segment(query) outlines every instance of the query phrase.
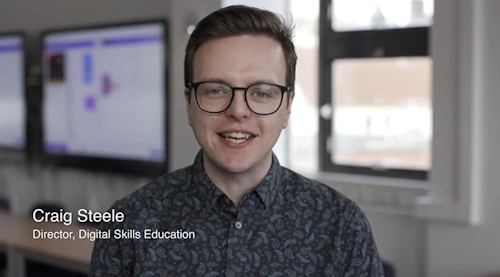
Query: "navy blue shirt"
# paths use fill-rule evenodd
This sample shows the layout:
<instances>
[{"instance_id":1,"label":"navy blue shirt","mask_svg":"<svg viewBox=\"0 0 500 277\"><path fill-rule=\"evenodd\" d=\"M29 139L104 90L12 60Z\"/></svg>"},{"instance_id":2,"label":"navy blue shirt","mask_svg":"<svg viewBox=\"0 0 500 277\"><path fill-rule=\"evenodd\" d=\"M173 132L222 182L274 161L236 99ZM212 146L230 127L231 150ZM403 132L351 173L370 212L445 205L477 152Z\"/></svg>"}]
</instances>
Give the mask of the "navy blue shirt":
<instances>
[{"instance_id":1,"label":"navy blue shirt","mask_svg":"<svg viewBox=\"0 0 500 277\"><path fill-rule=\"evenodd\" d=\"M237 206L219 189L209 179L203 167L203 156L201 150L193 165L165 175L116 202L111 208L124 213L126 219L120 223L103 223L100 228L103 235L96 241L92 257L90 276L289 276L383 276L382 266L369 222L358 205L330 187L309 179L281 166L274 155L271 169L259 185L246 193Z\"/></svg>"}]
</instances>

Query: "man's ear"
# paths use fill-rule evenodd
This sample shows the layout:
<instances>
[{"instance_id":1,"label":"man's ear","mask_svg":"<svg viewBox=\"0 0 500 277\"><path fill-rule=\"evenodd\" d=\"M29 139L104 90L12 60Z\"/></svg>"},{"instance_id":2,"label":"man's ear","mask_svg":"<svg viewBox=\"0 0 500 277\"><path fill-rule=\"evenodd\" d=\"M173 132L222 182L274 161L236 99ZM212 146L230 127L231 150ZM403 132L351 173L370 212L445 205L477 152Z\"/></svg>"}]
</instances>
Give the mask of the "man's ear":
<instances>
[{"instance_id":1,"label":"man's ear","mask_svg":"<svg viewBox=\"0 0 500 277\"><path fill-rule=\"evenodd\" d=\"M191 115L190 106L191 108L190 99L190 89L186 88L185 88L184 92L186 104L186 111L188 118L189 125L192 127L191 122Z\"/></svg>"},{"instance_id":2,"label":"man's ear","mask_svg":"<svg viewBox=\"0 0 500 277\"><path fill-rule=\"evenodd\" d=\"M287 93L287 98L286 115L283 127L284 130L287 127L289 119L291 112L291 108L295 93L292 91L291 91Z\"/></svg>"}]
</instances>

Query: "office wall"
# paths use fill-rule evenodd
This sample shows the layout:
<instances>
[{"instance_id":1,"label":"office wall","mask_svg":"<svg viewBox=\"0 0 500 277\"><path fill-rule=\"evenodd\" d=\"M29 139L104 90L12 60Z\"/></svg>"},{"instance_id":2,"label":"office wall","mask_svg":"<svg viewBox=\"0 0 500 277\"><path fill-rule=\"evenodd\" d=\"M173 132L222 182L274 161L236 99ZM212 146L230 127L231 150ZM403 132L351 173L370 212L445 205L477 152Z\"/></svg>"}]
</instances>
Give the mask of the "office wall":
<instances>
[{"instance_id":1,"label":"office wall","mask_svg":"<svg viewBox=\"0 0 500 277\"><path fill-rule=\"evenodd\" d=\"M426 236L425 223L409 215L392 214L370 211L370 207L367 207L360 203L361 208L364 210L371 224L379 252L382 257L392 263L396 270L396 277L424 277L426 260L425 259L426 252L425 237ZM439 277L436 275L429 275L426 277Z\"/></svg>"},{"instance_id":2,"label":"office wall","mask_svg":"<svg viewBox=\"0 0 500 277\"><path fill-rule=\"evenodd\" d=\"M170 1L160 0L148 0L147 5L141 1L118 1L120 0L102 1L93 0L87 1L73 1L55 0L51 1L7 0L0 1L0 31L15 30L23 30L27 32L32 46L29 50L31 55L36 59L38 55L37 50L37 35L39 31L48 28L53 28L68 27L78 25L105 23L117 21L150 18L167 18L169 13L170 5Z\"/></svg>"},{"instance_id":3,"label":"office wall","mask_svg":"<svg viewBox=\"0 0 500 277\"><path fill-rule=\"evenodd\" d=\"M146 19L151 18L166 18L170 24L172 55L170 76L172 81L170 85L171 93L170 97L171 101L170 106L172 117L170 121L172 138L170 146L171 151L171 168L177 168L187 165L192 162L192 158L198 147L187 124L184 108L183 87L183 66L184 48L187 41L186 25L199 19L207 13L220 6L220 1L215 0L205 1L190 0L186 1L154 0L140 1L124 0L99 1L95 0L85 1L68 1L60 0L40 1L18 0L1 0L0 5L0 31L17 30L24 30L28 33L30 45L29 51L30 57L33 61L39 62L38 31L48 28L58 28L62 27Z\"/></svg>"},{"instance_id":4,"label":"office wall","mask_svg":"<svg viewBox=\"0 0 500 277\"><path fill-rule=\"evenodd\" d=\"M480 95L479 107L482 124L478 129L482 138L482 148L480 152L482 167L482 216L481 224L477 227L467 227L436 223L429 224L427 228L427 255L426 260L428 265L426 276L451 277L461 277L480 276L488 272L500 272L500 169L500 126L498 122L500 118L500 81L499 77L500 67L500 35L499 31L500 21L498 14L500 10L500 1L490 0L478 0L477 4L479 8L474 14L474 20L478 23L474 33L479 34L481 38L474 52L478 60L473 61L477 66L478 86L471 93Z\"/></svg>"},{"instance_id":5,"label":"office wall","mask_svg":"<svg viewBox=\"0 0 500 277\"><path fill-rule=\"evenodd\" d=\"M27 33L29 46L28 51L29 59L36 64L40 62L39 32L45 29L60 28L83 25L162 18L166 19L170 24L170 31L172 40L170 45L172 50L170 69L170 98L169 111L172 116L170 120L171 132L169 165L174 169L185 166L191 163L197 151L198 146L187 123L183 90L183 67L184 49L188 38L186 29L187 25L194 23L207 13L220 6L220 0L202 1L189 0L185 1L154 0L140 1L129 0L91 1L71 1L59 0L41 1L19 0L1 0L0 5L0 31L22 30ZM103 210L108 208L115 200L129 193L150 180L107 174L97 174L75 170L63 170L34 167L29 168L13 164L1 164L0 169L0 194L10 195L14 212L23 214L27 213L30 206L40 200L61 202L73 211L81 207Z\"/></svg>"}]
</instances>

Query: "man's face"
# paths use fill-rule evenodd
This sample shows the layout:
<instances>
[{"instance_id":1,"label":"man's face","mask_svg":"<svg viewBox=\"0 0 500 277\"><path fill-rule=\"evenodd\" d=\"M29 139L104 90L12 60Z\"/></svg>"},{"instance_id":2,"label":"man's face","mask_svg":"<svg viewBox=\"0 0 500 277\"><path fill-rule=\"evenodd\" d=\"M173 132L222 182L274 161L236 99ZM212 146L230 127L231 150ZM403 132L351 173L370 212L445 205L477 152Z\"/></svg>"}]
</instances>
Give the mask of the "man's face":
<instances>
[{"instance_id":1,"label":"man's face","mask_svg":"<svg viewBox=\"0 0 500 277\"><path fill-rule=\"evenodd\" d=\"M204 151L205 158L216 166L226 171L234 173L242 173L271 158L272 149L279 137L282 130L287 126L293 94L290 95L290 106L286 102L286 94L278 111L270 115L257 115L250 110L245 101L243 90L235 90L233 101L227 110L221 113L210 114L200 109L196 102L194 90L191 90L191 101L186 97L187 105L186 107L190 125L198 142ZM265 36L251 36L246 35L210 40L199 47L194 58L193 82L220 80L230 86L235 87L247 87L257 82L271 83L285 86L286 69L284 55L281 45L275 40ZM237 133L246 133L252 136L248 139L231 140L225 137L232 133L237 136L242 135Z\"/></svg>"}]
</instances>

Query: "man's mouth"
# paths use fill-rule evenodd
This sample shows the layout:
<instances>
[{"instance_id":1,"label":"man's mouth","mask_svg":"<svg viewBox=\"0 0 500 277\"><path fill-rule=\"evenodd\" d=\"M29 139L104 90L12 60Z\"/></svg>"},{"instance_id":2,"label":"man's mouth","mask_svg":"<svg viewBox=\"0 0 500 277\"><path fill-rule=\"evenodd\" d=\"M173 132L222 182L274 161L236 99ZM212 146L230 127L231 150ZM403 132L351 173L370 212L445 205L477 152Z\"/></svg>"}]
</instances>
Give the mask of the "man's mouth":
<instances>
[{"instance_id":1,"label":"man's mouth","mask_svg":"<svg viewBox=\"0 0 500 277\"><path fill-rule=\"evenodd\" d=\"M243 132L229 132L225 133L220 133L220 137L221 136L230 141L234 143L239 144L244 142L253 137L254 137L252 134Z\"/></svg>"}]
</instances>

